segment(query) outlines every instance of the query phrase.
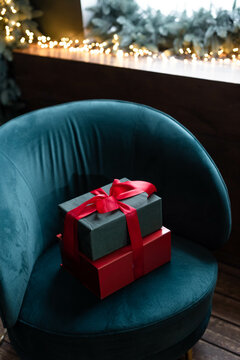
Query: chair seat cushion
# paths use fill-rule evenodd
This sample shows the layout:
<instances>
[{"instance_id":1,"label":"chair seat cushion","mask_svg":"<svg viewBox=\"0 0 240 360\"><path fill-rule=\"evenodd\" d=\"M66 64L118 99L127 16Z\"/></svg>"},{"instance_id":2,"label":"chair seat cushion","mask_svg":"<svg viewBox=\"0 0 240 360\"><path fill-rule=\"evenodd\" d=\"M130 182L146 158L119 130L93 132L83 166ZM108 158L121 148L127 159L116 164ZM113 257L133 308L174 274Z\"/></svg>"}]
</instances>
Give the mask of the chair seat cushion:
<instances>
[{"instance_id":1,"label":"chair seat cushion","mask_svg":"<svg viewBox=\"0 0 240 360\"><path fill-rule=\"evenodd\" d=\"M197 329L208 315L211 304L211 299L217 276L217 265L215 260L208 250L191 241L172 235L172 261L103 300L99 300L91 293L76 279L60 268L61 258L58 244L55 244L44 253L35 264L25 296L18 322L9 333L15 343L21 343L22 350L31 355L35 359L41 358L41 351L47 349L50 359L77 359L81 353L81 359L102 359L106 360L119 359L145 359L146 355L158 353L167 349L182 341Z\"/></svg>"}]
</instances>

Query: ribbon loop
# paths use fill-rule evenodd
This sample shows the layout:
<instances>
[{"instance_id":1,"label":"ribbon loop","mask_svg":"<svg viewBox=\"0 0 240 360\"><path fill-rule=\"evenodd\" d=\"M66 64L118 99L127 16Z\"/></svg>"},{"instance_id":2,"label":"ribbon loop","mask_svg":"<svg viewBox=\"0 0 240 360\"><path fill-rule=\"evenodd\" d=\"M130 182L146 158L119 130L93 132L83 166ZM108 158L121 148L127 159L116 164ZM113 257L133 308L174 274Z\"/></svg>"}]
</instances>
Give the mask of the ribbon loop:
<instances>
[{"instance_id":1,"label":"ribbon loop","mask_svg":"<svg viewBox=\"0 0 240 360\"><path fill-rule=\"evenodd\" d=\"M99 189L96 189L90 192L93 194L97 196L98 195L105 196L106 197L109 195L101 188L97 188Z\"/></svg>"},{"instance_id":2,"label":"ribbon loop","mask_svg":"<svg viewBox=\"0 0 240 360\"><path fill-rule=\"evenodd\" d=\"M112 195L118 199L119 200L125 199L139 194L145 192L150 196L152 193L156 192L156 187L152 184L148 182L142 181L127 181L122 183L120 182L116 182L114 181L110 190L110 195Z\"/></svg>"}]
</instances>

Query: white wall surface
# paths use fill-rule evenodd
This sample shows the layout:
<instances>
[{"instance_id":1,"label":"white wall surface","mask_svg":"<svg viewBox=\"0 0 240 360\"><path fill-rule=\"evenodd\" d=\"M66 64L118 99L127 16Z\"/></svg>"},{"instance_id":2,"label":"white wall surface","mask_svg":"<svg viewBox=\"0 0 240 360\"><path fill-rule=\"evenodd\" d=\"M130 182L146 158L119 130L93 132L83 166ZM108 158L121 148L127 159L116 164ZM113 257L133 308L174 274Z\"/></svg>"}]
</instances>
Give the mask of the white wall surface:
<instances>
[{"instance_id":1,"label":"white wall surface","mask_svg":"<svg viewBox=\"0 0 240 360\"><path fill-rule=\"evenodd\" d=\"M83 25L85 28L87 24L91 15L92 14L85 9L88 7L90 7L96 5L97 1L98 0L80 0L81 5L82 9L83 21Z\"/></svg>"},{"instance_id":2,"label":"white wall surface","mask_svg":"<svg viewBox=\"0 0 240 360\"><path fill-rule=\"evenodd\" d=\"M211 0L213 1L205 0L200 1L196 0L136 0L142 8L151 7L156 9L160 9L164 14L168 14L174 11L178 11L181 12L187 10L188 14L192 14L192 11L197 10L201 7L208 9L212 6L213 11L220 8L231 10L233 4L233 0ZM81 0L81 4L83 13L83 22L85 27L91 15L86 9L86 8L90 6L94 6L97 2L97 0ZM238 0L236 5L240 6L240 0Z\"/></svg>"}]
</instances>

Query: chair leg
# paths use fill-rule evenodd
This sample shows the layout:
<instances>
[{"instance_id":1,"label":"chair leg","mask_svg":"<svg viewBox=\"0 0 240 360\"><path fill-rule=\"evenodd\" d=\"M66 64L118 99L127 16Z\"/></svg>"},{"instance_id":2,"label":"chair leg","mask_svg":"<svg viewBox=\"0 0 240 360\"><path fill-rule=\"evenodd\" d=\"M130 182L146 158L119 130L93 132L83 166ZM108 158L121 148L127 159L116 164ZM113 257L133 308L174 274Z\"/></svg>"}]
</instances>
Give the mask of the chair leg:
<instances>
[{"instance_id":1,"label":"chair leg","mask_svg":"<svg viewBox=\"0 0 240 360\"><path fill-rule=\"evenodd\" d=\"M187 360L192 360L193 359L192 354L192 349L191 349L186 353L185 358Z\"/></svg>"}]
</instances>

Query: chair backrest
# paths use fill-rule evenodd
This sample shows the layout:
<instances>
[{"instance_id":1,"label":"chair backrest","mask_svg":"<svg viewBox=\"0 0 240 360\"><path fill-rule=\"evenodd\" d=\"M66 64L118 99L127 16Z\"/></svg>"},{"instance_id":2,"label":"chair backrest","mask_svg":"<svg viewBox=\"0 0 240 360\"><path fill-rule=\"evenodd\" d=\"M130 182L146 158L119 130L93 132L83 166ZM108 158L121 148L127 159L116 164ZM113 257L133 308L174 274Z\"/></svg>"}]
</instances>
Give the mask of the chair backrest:
<instances>
[{"instance_id":1,"label":"chair backrest","mask_svg":"<svg viewBox=\"0 0 240 360\"><path fill-rule=\"evenodd\" d=\"M37 258L54 240L60 228L57 204L109 182L116 178L126 177L137 180L146 180L156 184L158 193L163 199L164 224L174 232L202 244L211 249L215 249L228 239L231 223L230 205L226 187L219 172L210 157L196 139L176 121L164 113L142 105L119 101L105 100L92 100L71 103L40 110L21 116L0 128L0 285L1 294L0 305L3 319L8 328L16 322L31 272Z\"/></svg>"}]
</instances>

